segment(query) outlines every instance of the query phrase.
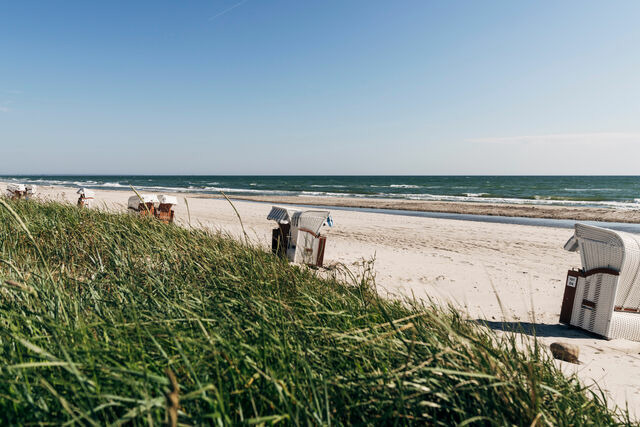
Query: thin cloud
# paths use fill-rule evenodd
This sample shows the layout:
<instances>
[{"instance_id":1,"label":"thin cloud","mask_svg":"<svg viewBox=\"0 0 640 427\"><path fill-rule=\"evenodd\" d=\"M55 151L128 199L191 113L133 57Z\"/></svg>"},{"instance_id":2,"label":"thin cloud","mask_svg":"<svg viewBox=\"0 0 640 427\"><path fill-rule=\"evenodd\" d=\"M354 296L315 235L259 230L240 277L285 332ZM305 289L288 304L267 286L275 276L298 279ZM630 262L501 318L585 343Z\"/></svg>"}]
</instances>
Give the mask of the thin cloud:
<instances>
[{"instance_id":1,"label":"thin cloud","mask_svg":"<svg viewBox=\"0 0 640 427\"><path fill-rule=\"evenodd\" d=\"M213 16L209 18L209 21L212 21L221 16L224 15L229 12L236 8L241 6L249 0L243 0L225 9Z\"/></svg>"},{"instance_id":2,"label":"thin cloud","mask_svg":"<svg viewBox=\"0 0 640 427\"><path fill-rule=\"evenodd\" d=\"M0 106L0 113L5 113L10 111L10 109L8 107L4 106Z\"/></svg>"},{"instance_id":3,"label":"thin cloud","mask_svg":"<svg viewBox=\"0 0 640 427\"><path fill-rule=\"evenodd\" d=\"M608 132L600 133L577 133L555 134L533 135L498 137L470 138L466 142L488 144L605 144L635 142L640 142L640 133Z\"/></svg>"}]
</instances>

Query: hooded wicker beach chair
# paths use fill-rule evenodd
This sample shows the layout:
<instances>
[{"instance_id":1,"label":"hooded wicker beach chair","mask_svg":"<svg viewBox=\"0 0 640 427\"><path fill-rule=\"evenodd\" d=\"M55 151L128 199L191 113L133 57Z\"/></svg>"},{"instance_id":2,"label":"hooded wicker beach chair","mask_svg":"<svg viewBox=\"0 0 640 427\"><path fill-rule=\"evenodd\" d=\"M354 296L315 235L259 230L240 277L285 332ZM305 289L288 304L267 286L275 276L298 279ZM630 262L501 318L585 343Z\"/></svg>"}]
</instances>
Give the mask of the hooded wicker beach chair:
<instances>
[{"instance_id":1,"label":"hooded wicker beach chair","mask_svg":"<svg viewBox=\"0 0 640 427\"><path fill-rule=\"evenodd\" d=\"M576 223L574 236L564 245L566 250L580 253L582 265L582 269L569 271L567 279L561 312L560 321L586 330L609 339L623 338L640 342L640 235L617 231Z\"/></svg>"},{"instance_id":2,"label":"hooded wicker beach chair","mask_svg":"<svg viewBox=\"0 0 640 427\"><path fill-rule=\"evenodd\" d=\"M37 194L37 185L33 184L29 184L25 186L25 197L26 199L30 199L31 198Z\"/></svg>"},{"instance_id":3,"label":"hooded wicker beach chair","mask_svg":"<svg viewBox=\"0 0 640 427\"><path fill-rule=\"evenodd\" d=\"M77 206L82 208L83 207L90 207L93 202L95 198L95 194L92 190L84 188L80 188L77 192L79 195Z\"/></svg>"},{"instance_id":4,"label":"hooded wicker beach chair","mask_svg":"<svg viewBox=\"0 0 640 427\"><path fill-rule=\"evenodd\" d=\"M323 263L324 254L327 238L319 233L324 224L332 225L333 221L329 211L316 210L296 211L274 206L266 219L277 221L279 228L273 229L272 238L272 249L274 253L285 254L290 261L298 263L321 267Z\"/></svg>"},{"instance_id":5,"label":"hooded wicker beach chair","mask_svg":"<svg viewBox=\"0 0 640 427\"><path fill-rule=\"evenodd\" d=\"M27 192L27 190L24 184L16 184L12 183L7 185L6 192L6 196L14 200L19 199L20 199L26 196Z\"/></svg>"},{"instance_id":6,"label":"hooded wicker beach chair","mask_svg":"<svg viewBox=\"0 0 640 427\"><path fill-rule=\"evenodd\" d=\"M155 216L156 208L159 202L159 201L156 195L144 194L139 195L135 195L131 196L128 200L128 208L130 212L138 214L142 216L150 215L151 216Z\"/></svg>"}]
</instances>

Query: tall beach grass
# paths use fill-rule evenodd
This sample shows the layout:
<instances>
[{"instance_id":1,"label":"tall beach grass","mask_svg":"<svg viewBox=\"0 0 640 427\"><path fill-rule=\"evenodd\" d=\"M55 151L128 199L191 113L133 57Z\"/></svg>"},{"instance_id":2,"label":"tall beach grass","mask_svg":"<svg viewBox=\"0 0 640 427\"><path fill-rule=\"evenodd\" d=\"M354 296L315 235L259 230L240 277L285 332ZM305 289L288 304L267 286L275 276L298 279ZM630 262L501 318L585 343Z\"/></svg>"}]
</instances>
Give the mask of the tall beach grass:
<instances>
[{"instance_id":1,"label":"tall beach grass","mask_svg":"<svg viewBox=\"0 0 640 427\"><path fill-rule=\"evenodd\" d=\"M534 425L631 424L623 412L608 409L603 396L585 389L574 377L564 377L544 350L533 343L523 350L515 335L500 336L465 319L455 312L416 301L389 301L376 295L372 275L365 269L350 282L318 277L313 270L293 266L261 249L209 232L164 225L154 220L76 208L57 203L5 202L0 208L0 419L4 424L153 425L176 422L184 425L237 424L329 425L333 424Z\"/></svg>"}]
</instances>

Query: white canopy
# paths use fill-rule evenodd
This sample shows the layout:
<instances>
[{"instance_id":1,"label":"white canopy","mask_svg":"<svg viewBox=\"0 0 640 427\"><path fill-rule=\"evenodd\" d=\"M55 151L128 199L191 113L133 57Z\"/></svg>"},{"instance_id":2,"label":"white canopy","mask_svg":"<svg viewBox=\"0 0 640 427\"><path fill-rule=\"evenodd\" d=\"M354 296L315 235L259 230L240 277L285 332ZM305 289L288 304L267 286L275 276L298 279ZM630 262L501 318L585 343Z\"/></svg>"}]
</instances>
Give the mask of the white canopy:
<instances>
[{"instance_id":1,"label":"white canopy","mask_svg":"<svg viewBox=\"0 0 640 427\"><path fill-rule=\"evenodd\" d=\"M158 198L160 204L165 204L176 205L178 204L177 199L176 197L172 196L164 195L160 195Z\"/></svg>"},{"instance_id":2,"label":"white canopy","mask_svg":"<svg viewBox=\"0 0 640 427\"><path fill-rule=\"evenodd\" d=\"M309 210L311 211L296 212L292 218L291 222L293 226L300 228L306 229L312 232L317 235L324 224L329 220L330 216L330 211Z\"/></svg>"},{"instance_id":3,"label":"white canopy","mask_svg":"<svg viewBox=\"0 0 640 427\"><path fill-rule=\"evenodd\" d=\"M268 220L273 220L281 224L291 223L292 226L307 229L317 235L321 228L325 223L332 224L331 216L329 211L312 210L306 211L294 211L281 207L273 206L272 209L267 217Z\"/></svg>"},{"instance_id":4,"label":"white canopy","mask_svg":"<svg viewBox=\"0 0 640 427\"><path fill-rule=\"evenodd\" d=\"M295 211L290 211L285 208L276 206L272 206L271 210L267 217L268 220L273 220L281 224L285 224L290 223L292 217Z\"/></svg>"},{"instance_id":5,"label":"white canopy","mask_svg":"<svg viewBox=\"0 0 640 427\"><path fill-rule=\"evenodd\" d=\"M9 183L11 184L7 184L7 191L12 192L22 192L26 191L26 188L24 184L19 184Z\"/></svg>"},{"instance_id":6,"label":"white canopy","mask_svg":"<svg viewBox=\"0 0 640 427\"><path fill-rule=\"evenodd\" d=\"M159 202L156 195L148 194L141 194L140 196L136 195L131 196L128 200L128 207L132 209L138 209L140 203L152 203L156 204Z\"/></svg>"},{"instance_id":7,"label":"white canopy","mask_svg":"<svg viewBox=\"0 0 640 427\"><path fill-rule=\"evenodd\" d=\"M94 191L89 189L84 188L80 188L77 192L78 195L79 193L82 197L87 198L93 198L95 195Z\"/></svg>"}]
</instances>

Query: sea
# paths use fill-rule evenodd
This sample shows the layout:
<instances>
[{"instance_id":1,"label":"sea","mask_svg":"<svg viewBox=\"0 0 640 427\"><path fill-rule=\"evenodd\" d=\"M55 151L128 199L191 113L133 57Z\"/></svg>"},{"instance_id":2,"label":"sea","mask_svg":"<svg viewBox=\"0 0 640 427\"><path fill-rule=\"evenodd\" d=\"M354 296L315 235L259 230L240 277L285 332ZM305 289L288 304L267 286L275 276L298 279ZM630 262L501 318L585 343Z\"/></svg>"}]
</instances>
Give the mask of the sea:
<instances>
[{"instance_id":1,"label":"sea","mask_svg":"<svg viewBox=\"0 0 640 427\"><path fill-rule=\"evenodd\" d=\"M466 202L471 203L485 202L498 203L577 206L623 209L640 209L640 176L275 176L135 175L110 175L96 176L64 175L17 175L11 176L0 176L0 181L131 191L130 186L143 191L220 194L220 190L230 196L262 195L267 196L305 196L316 197L329 196L342 197Z\"/></svg>"}]
</instances>

